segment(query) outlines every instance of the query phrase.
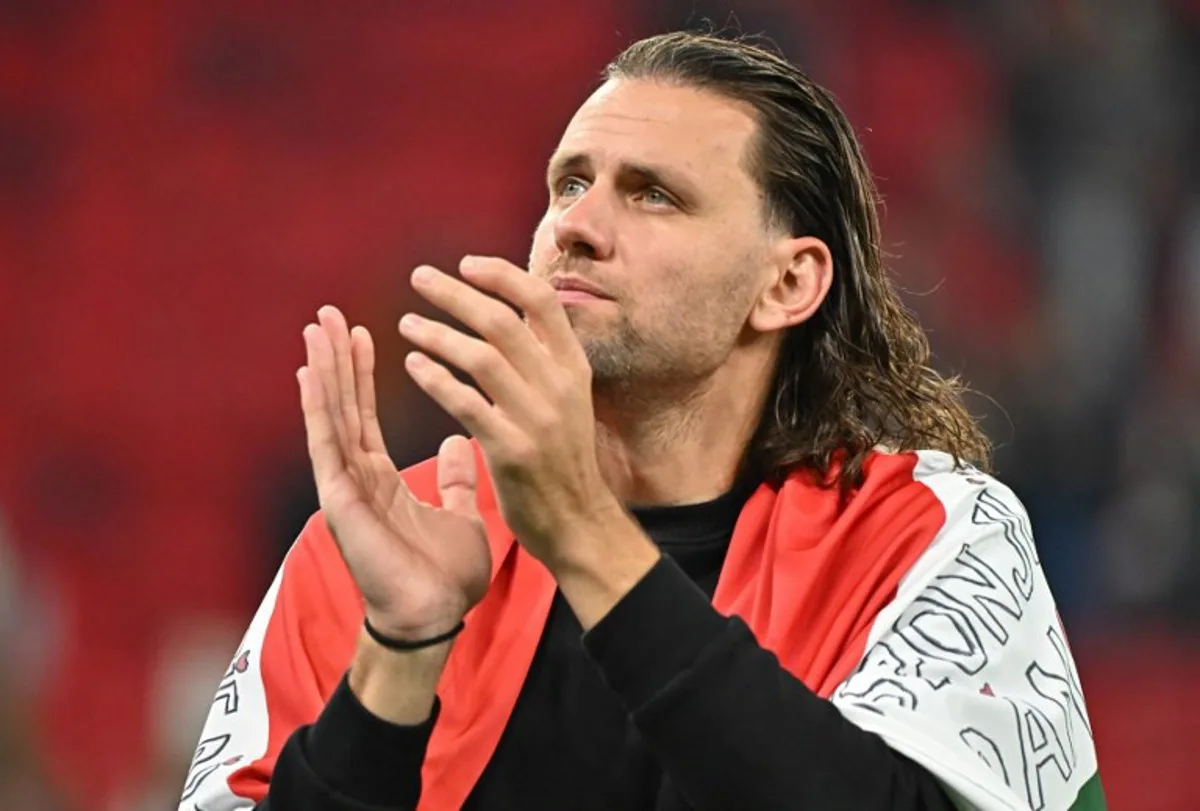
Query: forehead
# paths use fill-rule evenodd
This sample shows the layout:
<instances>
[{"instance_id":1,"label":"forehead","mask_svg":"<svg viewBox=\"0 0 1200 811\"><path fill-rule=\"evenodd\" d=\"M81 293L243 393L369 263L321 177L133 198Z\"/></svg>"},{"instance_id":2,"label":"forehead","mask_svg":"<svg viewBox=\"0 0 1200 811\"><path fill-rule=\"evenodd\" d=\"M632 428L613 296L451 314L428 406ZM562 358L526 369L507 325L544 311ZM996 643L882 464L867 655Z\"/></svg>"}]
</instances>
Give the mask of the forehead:
<instances>
[{"instance_id":1,"label":"forehead","mask_svg":"<svg viewBox=\"0 0 1200 811\"><path fill-rule=\"evenodd\" d=\"M568 124L557 150L558 154L586 154L599 164L628 160L667 167L686 172L694 178L750 183L743 159L757 128L749 106L710 91L647 80L620 79L607 81L579 109Z\"/></svg>"}]
</instances>

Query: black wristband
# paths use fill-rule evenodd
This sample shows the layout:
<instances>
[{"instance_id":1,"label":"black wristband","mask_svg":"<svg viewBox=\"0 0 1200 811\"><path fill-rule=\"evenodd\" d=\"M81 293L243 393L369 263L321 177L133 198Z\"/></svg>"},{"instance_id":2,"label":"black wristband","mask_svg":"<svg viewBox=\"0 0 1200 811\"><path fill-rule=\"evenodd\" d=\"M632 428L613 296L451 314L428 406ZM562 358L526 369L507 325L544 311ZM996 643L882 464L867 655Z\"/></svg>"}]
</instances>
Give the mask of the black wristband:
<instances>
[{"instance_id":1,"label":"black wristband","mask_svg":"<svg viewBox=\"0 0 1200 811\"><path fill-rule=\"evenodd\" d=\"M434 646L451 639L458 635L465 626L465 622L461 621L449 631L427 639L410 641L396 639L383 635L370 624L369 620L364 616L364 626L367 632L375 642L386 648L397 651L412 651Z\"/></svg>"}]
</instances>

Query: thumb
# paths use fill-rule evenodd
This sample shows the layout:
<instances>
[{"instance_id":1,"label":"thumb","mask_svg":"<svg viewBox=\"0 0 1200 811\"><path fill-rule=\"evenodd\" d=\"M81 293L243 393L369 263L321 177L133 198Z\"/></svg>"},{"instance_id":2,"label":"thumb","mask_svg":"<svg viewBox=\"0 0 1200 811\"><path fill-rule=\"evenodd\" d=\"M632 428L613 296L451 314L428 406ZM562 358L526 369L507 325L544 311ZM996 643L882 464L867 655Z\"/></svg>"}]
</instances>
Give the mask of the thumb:
<instances>
[{"instance_id":1,"label":"thumb","mask_svg":"<svg viewBox=\"0 0 1200 811\"><path fill-rule=\"evenodd\" d=\"M444 508L452 512L472 516L477 515L476 492L478 478L475 453L469 441L464 436L454 435L445 439L439 449L437 461L437 487Z\"/></svg>"}]
</instances>

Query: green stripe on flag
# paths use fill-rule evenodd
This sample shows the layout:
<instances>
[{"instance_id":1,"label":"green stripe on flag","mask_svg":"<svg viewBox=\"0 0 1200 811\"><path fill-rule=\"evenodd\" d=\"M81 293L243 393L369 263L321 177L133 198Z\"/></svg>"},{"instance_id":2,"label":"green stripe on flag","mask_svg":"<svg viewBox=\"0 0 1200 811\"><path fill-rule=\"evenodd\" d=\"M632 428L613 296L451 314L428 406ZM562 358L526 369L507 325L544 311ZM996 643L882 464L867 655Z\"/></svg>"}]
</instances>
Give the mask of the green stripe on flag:
<instances>
[{"instance_id":1,"label":"green stripe on flag","mask_svg":"<svg viewBox=\"0 0 1200 811\"><path fill-rule=\"evenodd\" d=\"M1107 807L1106 802L1098 773L1088 780L1081 789L1074 802L1070 807L1070 811L1104 811Z\"/></svg>"}]
</instances>

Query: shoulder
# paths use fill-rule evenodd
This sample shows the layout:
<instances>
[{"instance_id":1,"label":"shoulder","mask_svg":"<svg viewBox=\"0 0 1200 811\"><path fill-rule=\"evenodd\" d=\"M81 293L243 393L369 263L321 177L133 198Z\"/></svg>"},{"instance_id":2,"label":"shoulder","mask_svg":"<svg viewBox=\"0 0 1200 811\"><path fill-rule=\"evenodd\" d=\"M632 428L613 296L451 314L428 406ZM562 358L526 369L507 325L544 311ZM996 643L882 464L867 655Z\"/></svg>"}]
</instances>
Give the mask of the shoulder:
<instances>
[{"instance_id":1,"label":"shoulder","mask_svg":"<svg viewBox=\"0 0 1200 811\"><path fill-rule=\"evenodd\" d=\"M1039 557L1027 510L1012 489L995 477L940 451L923 450L899 454L881 453L870 462L879 465L878 473L906 482L905 488L917 494L909 498L922 504L921 510L909 509L913 521L923 520L929 540L928 546L904 577L902 592L928 585L947 576L972 578L983 567L1009 571L1019 582L1014 584L1022 593L1028 593L1034 580L1042 579Z\"/></svg>"},{"instance_id":2,"label":"shoulder","mask_svg":"<svg viewBox=\"0 0 1200 811\"><path fill-rule=\"evenodd\" d=\"M930 510L941 513L944 528L955 527L1002 515L1027 522L1026 510L1011 488L995 477L942 451L922 450L897 453L881 450L870 457L864 469L864 482L853 498L879 504L924 501Z\"/></svg>"},{"instance_id":3,"label":"shoulder","mask_svg":"<svg viewBox=\"0 0 1200 811\"><path fill-rule=\"evenodd\" d=\"M976 502L979 497L985 495L1016 508L1020 506L1020 501L1013 491L998 478L971 465L957 460L949 454L942 451L922 450L913 453L917 460L913 470L913 480L929 489L946 507L960 507L964 504Z\"/></svg>"},{"instance_id":4,"label":"shoulder","mask_svg":"<svg viewBox=\"0 0 1200 811\"><path fill-rule=\"evenodd\" d=\"M863 485L854 492L840 515L857 531L918 539L923 549L909 573L910 577L947 566L966 549L994 551L1001 548L1019 549L1029 564L1036 564L1037 558L1027 512L1016 494L999 479L942 451L928 450L897 452L879 450L865 464Z\"/></svg>"},{"instance_id":5,"label":"shoulder","mask_svg":"<svg viewBox=\"0 0 1200 811\"><path fill-rule=\"evenodd\" d=\"M881 455L879 470L920 489L944 516L928 548L900 576L888 603L873 616L856 669L834 690L832 701L850 721L881 736L891 747L924 766L975 808L1070 808L1096 770L1095 752L1078 676L1052 594L1040 567L1027 514L1012 490L997 479L939 452ZM907 456L911 468L903 473L897 457Z\"/></svg>"}]
</instances>

